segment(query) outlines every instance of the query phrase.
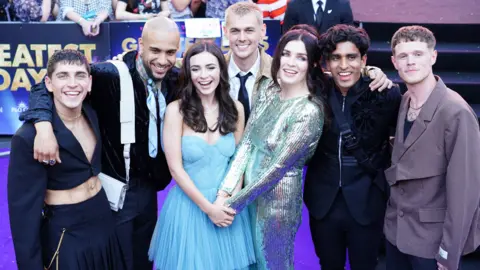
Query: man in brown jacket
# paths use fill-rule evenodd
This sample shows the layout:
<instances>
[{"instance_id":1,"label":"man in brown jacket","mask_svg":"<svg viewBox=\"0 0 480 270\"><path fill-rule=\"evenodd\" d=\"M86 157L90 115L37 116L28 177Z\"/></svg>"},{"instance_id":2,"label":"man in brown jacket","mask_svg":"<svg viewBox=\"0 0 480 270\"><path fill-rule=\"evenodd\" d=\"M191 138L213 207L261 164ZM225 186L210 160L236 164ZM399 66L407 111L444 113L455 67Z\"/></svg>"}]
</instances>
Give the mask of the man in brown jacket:
<instances>
[{"instance_id":1,"label":"man in brown jacket","mask_svg":"<svg viewBox=\"0 0 480 270\"><path fill-rule=\"evenodd\" d=\"M398 118L391 167L384 172L391 189L391 195L387 208L384 228L387 241L387 270L394 270L431 270L458 270L461 255L472 252L480 245L479 205L480 201L480 167L478 163L480 156L480 135L478 121L474 112L462 97L447 87L438 76L433 75L432 68L436 61L435 38L429 29L418 26L401 27L393 36L391 44L393 53L392 61L400 76L407 85L408 91L403 97Z\"/></svg>"}]
</instances>

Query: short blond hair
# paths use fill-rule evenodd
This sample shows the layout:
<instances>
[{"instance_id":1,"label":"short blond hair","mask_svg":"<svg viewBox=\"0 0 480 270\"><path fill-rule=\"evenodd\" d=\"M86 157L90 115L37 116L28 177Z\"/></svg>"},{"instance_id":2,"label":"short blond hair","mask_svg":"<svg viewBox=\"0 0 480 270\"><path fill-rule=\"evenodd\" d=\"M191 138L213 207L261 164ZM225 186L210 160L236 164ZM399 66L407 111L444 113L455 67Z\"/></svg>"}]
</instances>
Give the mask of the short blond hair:
<instances>
[{"instance_id":1,"label":"short blond hair","mask_svg":"<svg viewBox=\"0 0 480 270\"><path fill-rule=\"evenodd\" d=\"M263 23L263 14L262 10L258 7L258 5L252 2L238 2L228 7L225 12L225 22L228 26L228 19L230 14L234 14L241 17L251 13L254 13L256 17L259 24L262 25Z\"/></svg>"},{"instance_id":2,"label":"short blond hair","mask_svg":"<svg viewBox=\"0 0 480 270\"><path fill-rule=\"evenodd\" d=\"M405 26L396 31L392 38L391 42L391 46L393 54L395 54L395 48L399 43L408 42L414 42L414 41L427 43L427 47L430 49L434 49L436 44L436 40L433 33L427 28L421 26L415 25L410 26Z\"/></svg>"}]
</instances>

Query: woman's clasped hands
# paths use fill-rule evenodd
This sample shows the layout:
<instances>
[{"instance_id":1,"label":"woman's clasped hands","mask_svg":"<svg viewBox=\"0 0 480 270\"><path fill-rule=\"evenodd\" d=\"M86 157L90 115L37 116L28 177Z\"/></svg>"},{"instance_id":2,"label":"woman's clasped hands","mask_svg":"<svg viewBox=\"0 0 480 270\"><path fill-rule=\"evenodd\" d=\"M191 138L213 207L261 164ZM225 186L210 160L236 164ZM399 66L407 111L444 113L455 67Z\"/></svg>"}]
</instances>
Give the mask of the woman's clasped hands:
<instances>
[{"instance_id":1,"label":"woman's clasped hands","mask_svg":"<svg viewBox=\"0 0 480 270\"><path fill-rule=\"evenodd\" d=\"M215 202L211 204L210 208L207 212L207 214L211 221L216 225L220 227L227 227L231 225L234 219L236 212L235 210L229 207L225 206L225 204L226 198L218 197Z\"/></svg>"}]
</instances>

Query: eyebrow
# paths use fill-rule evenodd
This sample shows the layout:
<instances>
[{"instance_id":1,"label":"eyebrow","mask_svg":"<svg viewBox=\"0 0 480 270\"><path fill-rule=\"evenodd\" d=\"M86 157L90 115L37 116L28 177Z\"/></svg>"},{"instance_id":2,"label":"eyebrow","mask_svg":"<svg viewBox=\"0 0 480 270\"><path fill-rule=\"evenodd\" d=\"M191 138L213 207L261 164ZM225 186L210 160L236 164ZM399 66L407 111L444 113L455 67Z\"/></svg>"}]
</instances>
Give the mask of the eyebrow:
<instances>
[{"instance_id":1,"label":"eyebrow","mask_svg":"<svg viewBox=\"0 0 480 270\"><path fill-rule=\"evenodd\" d=\"M217 66L217 65L213 63L209 63L209 64L204 65L208 67L209 66ZM200 65L191 65L191 68L196 67L200 67Z\"/></svg>"},{"instance_id":2,"label":"eyebrow","mask_svg":"<svg viewBox=\"0 0 480 270\"><path fill-rule=\"evenodd\" d=\"M307 56L307 54L305 53L294 53L301 56ZM286 49L284 49L283 52L286 53L284 52L289 53L291 54L292 52Z\"/></svg>"},{"instance_id":3,"label":"eyebrow","mask_svg":"<svg viewBox=\"0 0 480 270\"><path fill-rule=\"evenodd\" d=\"M348 57L354 56L355 56L355 57L360 55L360 53L348 53L344 55ZM343 54L337 53L333 53L332 56L343 56Z\"/></svg>"},{"instance_id":4,"label":"eyebrow","mask_svg":"<svg viewBox=\"0 0 480 270\"><path fill-rule=\"evenodd\" d=\"M253 26L248 26L242 29L246 30L253 30L256 28ZM243 28L237 27L233 27L229 29L231 30L229 31L234 30L240 30Z\"/></svg>"},{"instance_id":5,"label":"eyebrow","mask_svg":"<svg viewBox=\"0 0 480 270\"><path fill-rule=\"evenodd\" d=\"M424 54L425 52L421 50L413 50L415 51L407 52L402 52L397 54L397 56L402 56L406 55L414 53L413 54L419 53Z\"/></svg>"},{"instance_id":6,"label":"eyebrow","mask_svg":"<svg viewBox=\"0 0 480 270\"><path fill-rule=\"evenodd\" d=\"M86 74L88 73L85 71L79 71L75 72L75 75L78 75L83 74L81 75ZM56 76L63 75L68 75L68 72L60 72L56 73Z\"/></svg>"},{"instance_id":7,"label":"eyebrow","mask_svg":"<svg viewBox=\"0 0 480 270\"><path fill-rule=\"evenodd\" d=\"M174 48L170 48L164 49L156 47L152 45L150 46L149 47L150 50L160 51L173 52L177 50Z\"/></svg>"}]
</instances>

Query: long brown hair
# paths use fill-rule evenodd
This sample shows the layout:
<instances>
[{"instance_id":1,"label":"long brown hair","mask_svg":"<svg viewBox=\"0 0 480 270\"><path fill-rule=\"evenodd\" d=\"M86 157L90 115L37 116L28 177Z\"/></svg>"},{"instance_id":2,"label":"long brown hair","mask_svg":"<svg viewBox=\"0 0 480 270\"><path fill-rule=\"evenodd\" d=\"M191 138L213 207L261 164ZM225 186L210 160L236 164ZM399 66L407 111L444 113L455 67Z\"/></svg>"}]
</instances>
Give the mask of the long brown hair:
<instances>
[{"instance_id":1,"label":"long brown hair","mask_svg":"<svg viewBox=\"0 0 480 270\"><path fill-rule=\"evenodd\" d=\"M180 110L183 116L184 123L196 132L206 133L208 129L214 131L219 130L222 135L225 135L236 130L236 126L238 118L238 112L235 103L229 93L230 88L228 72L228 68L223 54L220 48L211 42L201 42L193 45L189 48L184 57L180 76L181 80L181 90L180 97L181 101ZM208 127L204 113L204 109L199 96L192 82L190 70L190 58L203 52L207 52L216 57L219 63L220 77L220 81L214 93L219 105L219 112L218 121L214 129Z\"/></svg>"}]
</instances>

